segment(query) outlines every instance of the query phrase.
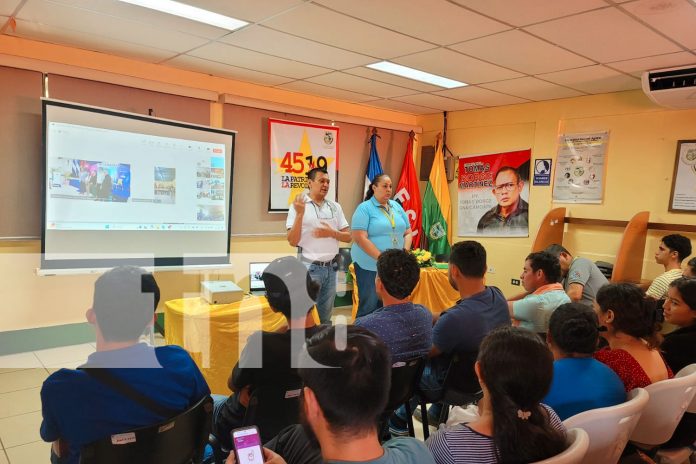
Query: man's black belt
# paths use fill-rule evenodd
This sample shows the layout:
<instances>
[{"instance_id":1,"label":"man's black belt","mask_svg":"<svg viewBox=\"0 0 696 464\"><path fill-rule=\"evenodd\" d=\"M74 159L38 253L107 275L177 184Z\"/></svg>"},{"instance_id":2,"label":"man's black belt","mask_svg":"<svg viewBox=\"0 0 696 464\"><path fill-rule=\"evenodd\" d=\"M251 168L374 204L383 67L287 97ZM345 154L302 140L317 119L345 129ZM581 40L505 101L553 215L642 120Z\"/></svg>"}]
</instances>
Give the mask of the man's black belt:
<instances>
[{"instance_id":1,"label":"man's black belt","mask_svg":"<svg viewBox=\"0 0 696 464\"><path fill-rule=\"evenodd\" d=\"M319 266L326 267L331 266L338 261L339 255L336 255L332 260L328 261L314 261L304 258L304 256L301 256L301 261L309 264Z\"/></svg>"}]
</instances>

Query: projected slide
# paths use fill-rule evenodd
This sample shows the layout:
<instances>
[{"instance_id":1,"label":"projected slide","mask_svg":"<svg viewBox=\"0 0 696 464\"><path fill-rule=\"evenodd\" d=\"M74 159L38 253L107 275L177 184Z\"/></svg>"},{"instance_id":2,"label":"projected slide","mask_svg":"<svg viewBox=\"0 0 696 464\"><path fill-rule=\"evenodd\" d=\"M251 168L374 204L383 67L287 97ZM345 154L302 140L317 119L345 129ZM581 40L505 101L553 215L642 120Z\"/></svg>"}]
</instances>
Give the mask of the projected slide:
<instances>
[{"instance_id":1,"label":"projected slide","mask_svg":"<svg viewBox=\"0 0 696 464\"><path fill-rule=\"evenodd\" d=\"M228 188L223 144L196 141L51 121L48 127L47 160L47 229L62 230L199 230L216 231L227 230L225 195Z\"/></svg>"}]
</instances>

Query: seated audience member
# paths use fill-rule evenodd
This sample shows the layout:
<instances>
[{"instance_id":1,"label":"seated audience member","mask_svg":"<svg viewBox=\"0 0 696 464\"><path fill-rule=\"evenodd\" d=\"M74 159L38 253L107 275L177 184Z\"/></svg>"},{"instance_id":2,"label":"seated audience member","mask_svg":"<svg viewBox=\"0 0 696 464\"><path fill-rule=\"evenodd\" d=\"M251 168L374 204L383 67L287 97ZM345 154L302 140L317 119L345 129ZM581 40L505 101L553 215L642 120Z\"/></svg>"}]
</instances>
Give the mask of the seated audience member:
<instances>
[{"instance_id":1,"label":"seated audience member","mask_svg":"<svg viewBox=\"0 0 696 464\"><path fill-rule=\"evenodd\" d=\"M689 260L683 272L683 276L685 277L692 278L696 278L696 258L691 258L693 259Z\"/></svg>"},{"instance_id":2,"label":"seated audience member","mask_svg":"<svg viewBox=\"0 0 696 464\"><path fill-rule=\"evenodd\" d=\"M387 347L379 338L364 328L352 326L335 326L316 335L309 340L301 358L300 377L304 380L303 401L301 415L302 425L290 426L270 442L275 451L266 450L268 461L275 464L288 463L315 463L330 462L376 464L429 464L435 462L422 442L410 437L395 438L381 445L378 436L378 421L387 403L390 387L391 357ZM226 463L231 464L235 462L231 454ZM312 367L311 363L318 363L325 367Z\"/></svg>"},{"instance_id":3,"label":"seated audience member","mask_svg":"<svg viewBox=\"0 0 696 464\"><path fill-rule=\"evenodd\" d=\"M415 256L405 250L391 249L381 253L377 261L377 275L375 283L377 294L384 306L367 315L356 319L354 325L366 328L378 336L388 347L392 356L392 363L404 361L417 357L425 356L430 350L432 343L432 314L424 306L413 304L408 299L419 280L420 270Z\"/></svg>"},{"instance_id":4,"label":"seated audience member","mask_svg":"<svg viewBox=\"0 0 696 464\"><path fill-rule=\"evenodd\" d=\"M551 385L553 373L553 356L536 334L525 329L508 327L502 327L492 332L482 341L475 370L483 390L483 398L478 402L479 418L469 423L444 427L430 437L426 443L438 464L526 463L540 461L560 453L565 449L565 429L560 419L552 409L540 403Z\"/></svg>"},{"instance_id":5,"label":"seated audience member","mask_svg":"<svg viewBox=\"0 0 696 464\"><path fill-rule=\"evenodd\" d=\"M673 234L663 237L655 254L655 261L664 266L664 273L655 278L646 292L646 295L657 300L665 299L669 283L678 278L682 277L683 272L681 268L682 261L690 255L692 251L691 241L686 237L678 234Z\"/></svg>"},{"instance_id":6,"label":"seated audience member","mask_svg":"<svg viewBox=\"0 0 696 464\"><path fill-rule=\"evenodd\" d=\"M139 341L139 337L154 320L154 312L159 301L160 293L154 277L139 267L125 266L112 269L98 278L95 284L93 306L86 313L87 321L96 328L96 352L89 356L87 362L76 370L60 369L45 380L41 390L43 420L40 427L41 439L52 443L52 462L76 464L80 461L80 451L83 446L111 435L162 422L188 409L209 394L208 386L188 353L178 346L152 347ZM149 398L170 414L160 414L126 396L89 373L97 369Z\"/></svg>"},{"instance_id":7,"label":"seated audience member","mask_svg":"<svg viewBox=\"0 0 696 464\"><path fill-rule=\"evenodd\" d=\"M696 362L696 279L680 278L670 283L664 306L664 315L666 321L678 327L678 329L664 336L664 341L660 347L663 353L666 362L675 373L688 365Z\"/></svg>"},{"instance_id":8,"label":"seated audience member","mask_svg":"<svg viewBox=\"0 0 696 464\"><path fill-rule=\"evenodd\" d=\"M596 350L599 337L597 317L592 308L580 303L567 303L558 307L551 316L547 336L547 343L555 359L554 366L553 381L549 392L543 402L552 408L562 420L587 410L612 406L622 403L627 399L623 384L615 372L606 365L594 359L593 354Z\"/></svg>"},{"instance_id":9,"label":"seated audience member","mask_svg":"<svg viewBox=\"0 0 696 464\"><path fill-rule=\"evenodd\" d=\"M241 426L251 392L260 385L269 385L299 380L296 368L293 365L306 339L327 326L316 326L311 313L320 285L311 279L307 269L297 258L288 256L274 260L265 269L262 276L269 305L273 311L282 313L288 321L288 328L280 332L255 332L250 336L237 364L234 368L228 381L228 386L235 393L226 399L216 398L215 404L213 432L224 448L229 449L231 445L230 431Z\"/></svg>"},{"instance_id":10,"label":"seated audience member","mask_svg":"<svg viewBox=\"0 0 696 464\"><path fill-rule=\"evenodd\" d=\"M549 318L555 309L562 304L569 303L570 299L559 282L561 277L561 268L558 258L546 252L536 252L528 255L525 261L523 272L520 277L523 287L528 294L520 299L508 301L510 314L521 326L544 336L547 331Z\"/></svg>"},{"instance_id":11,"label":"seated audience member","mask_svg":"<svg viewBox=\"0 0 696 464\"><path fill-rule=\"evenodd\" d=\"M568 295L572 302L581 302L591 307L596 295L597 290L609 282L606 278L595 264L587 258L579 257L573 257L567 249L558 244L552 244L544 250L558 258L561 269L564 289Z\"/></svg>"},{"instance_id":12,"label":"seated audience member","mask_svg":"<svg viewBox=\"0 0 696 464\"><path fill-rule=\"evenodd\" d=\"M487 269L486 250L481 244L475 241L461 241L452 246L449 261L449 282L459 292L461 299L451 308L435 317L437 320L433 328L433 342L429 355L431 359L426 365L419 387L431 401L435 401L441 397L445 376L453 354L463 352L476 353L483 338L492 330L500 326L510 325L510 319L505 298L499 288L485 286L485 274ZM406 409L402 406L390 419L390 432L394 435L407 434ZM433 407L428 413L432 422L437 423L439 416L439 407ZM412 410L416 407L417 401L412 400Z\"/></svg>"},{"instance_id":13,"label":"seated audience member","mask_svg":"<svg viewBox=\"0 0 696 464\"><path fill-rule=\"evenodd\" d=\"M696 279L681 278L671 282L664 305L664 315L666 321L678 327L678 329L666 335L661 346L666 362L675 373L687 366L696 362ZM696 414L686 412L669 442L661 446L665 448L674 448L688 446L696 442Z\"/></svg>"},{"instance_id":14,"label":"seated audience member","mask_svg":"<svg viewBox=\"0 0 696 464\"><path fill-rule=\"evenodd\" d=\"M621 379L627 392L635 388L644 387L652 383L672 377L672 372L666 364L659 351L660 342L659 325L655 320L654 301L645 297L642 290L635 285L627 283L611 283L598 291L595 308L602 331L601 336L607 340L609 346L595 353L595 358L606 364L616 372Z\"/></svg>"}]
</instances>

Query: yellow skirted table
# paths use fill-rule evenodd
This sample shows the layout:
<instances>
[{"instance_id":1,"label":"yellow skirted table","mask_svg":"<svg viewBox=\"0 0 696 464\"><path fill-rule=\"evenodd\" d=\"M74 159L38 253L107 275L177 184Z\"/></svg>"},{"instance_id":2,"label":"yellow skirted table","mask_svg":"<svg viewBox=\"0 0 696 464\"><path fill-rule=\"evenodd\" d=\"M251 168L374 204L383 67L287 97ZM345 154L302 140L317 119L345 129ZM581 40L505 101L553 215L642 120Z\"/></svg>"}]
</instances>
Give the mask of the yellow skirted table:
<instances>
[{"instance_id":1,"label":"yellow skirted table","mask_svg":"<svg viewBox=\"0 0 696 464\"><path fill-rule=\"evenodd\" d=\"M213 393L230 395L230 391L227 385L227 380L243 349L249 336L256 330L279 331L288 325L284 316L271 310L265 298L252 296L235 303L220 305L210 305L200 298L188 298L165 301L165 339L167 344L179 345L189 352L201 371Z\"/></svg>"},{"instance_id":2,"label":"yellow skirted table","mask_svg":"<svg viewBox=\"0 0 696 464\"><path fill-rule=\"evenodd\" d=\"M420 278L418 283L410 297L413 303L422 305L429 309L433 314L438 314L452 306L460 297L458 292L450 285L447 272L447 269L440 269L433 267L420 268ZM357 313L359 298L356 279L353 265L351 264L349 268L353 279L353 296L352 316L354 320Z\"/></svg>"}]
</instances>

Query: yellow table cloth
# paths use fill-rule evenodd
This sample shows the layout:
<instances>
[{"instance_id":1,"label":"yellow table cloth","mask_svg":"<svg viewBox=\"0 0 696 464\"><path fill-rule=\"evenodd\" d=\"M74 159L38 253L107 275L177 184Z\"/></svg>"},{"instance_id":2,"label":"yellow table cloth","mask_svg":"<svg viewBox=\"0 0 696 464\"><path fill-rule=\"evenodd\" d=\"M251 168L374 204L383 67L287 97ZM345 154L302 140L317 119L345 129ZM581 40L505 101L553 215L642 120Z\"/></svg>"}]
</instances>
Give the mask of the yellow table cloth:
<instances>
[{"instance_id":1,"label":"yellow table cloth","mask_svg":"<svg viewBox=\"0 0 696 464\"><path fill-rule=\"evenodd\" d=\"M243 349L249 336L256 330L277 331L288 325L283 314L273 312L264 297L251 296L233 304L210 305L201 298L188 298L165 301L165 343L181 346L190 354L200 369L208 384L212 393L229 395L230 391L227 385L227 380Z\"/></svg>"},{"instance_id":2,"label":"yellow table cloth","mask_svg":"<svg viewBox=\"0 0 696 464\"><path fill-rule=\"evenodd\" d=\"M448 278L447 269L438 269L434 267L420 268L420 278L418 283L410 297L411 301L416 304L420 304L429 309L432 313L437 314L453 306L460 297L458 292L450 284ZM359 298L356 279L353 265L351 264L349 268L353 279L353 289L352 298L353 300L352 313L353 320L357 313Z\"/></svg>"}]
</instances>

